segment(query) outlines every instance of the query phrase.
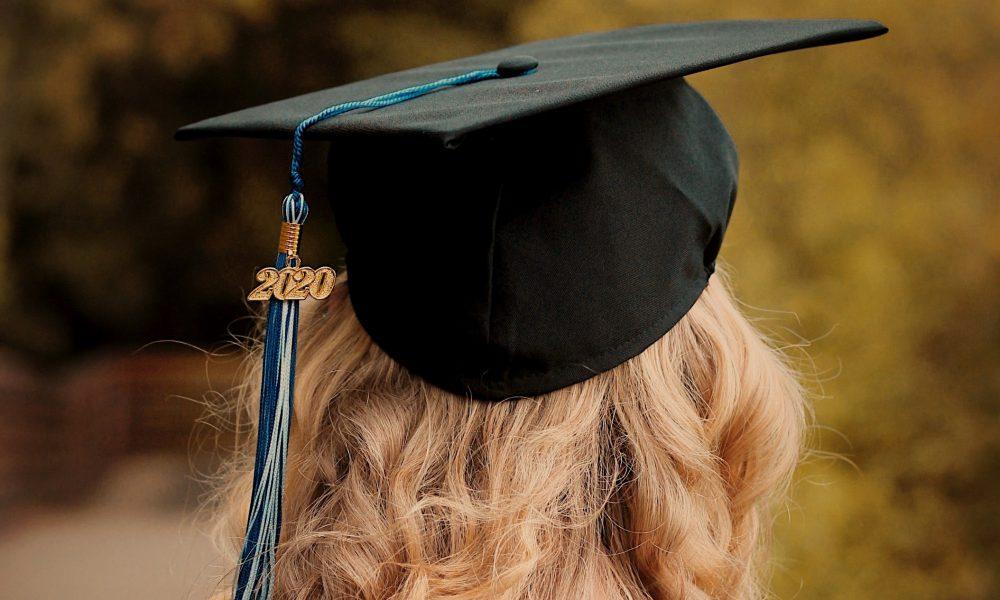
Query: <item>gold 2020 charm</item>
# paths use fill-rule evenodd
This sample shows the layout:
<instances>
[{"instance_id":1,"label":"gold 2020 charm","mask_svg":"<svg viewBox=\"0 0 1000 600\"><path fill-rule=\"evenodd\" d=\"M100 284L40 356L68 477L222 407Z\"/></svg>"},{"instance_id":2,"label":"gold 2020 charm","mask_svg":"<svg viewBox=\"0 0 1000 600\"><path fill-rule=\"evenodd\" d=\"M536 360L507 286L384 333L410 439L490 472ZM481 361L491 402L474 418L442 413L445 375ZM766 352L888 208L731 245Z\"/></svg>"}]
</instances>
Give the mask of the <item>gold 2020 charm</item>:
<instances>
[{"instance_id":1,"label":"gold 2020 charm","mask_svg":"<svg viewBox=\"0 0 1000 600\"><path fill-rule=\"evenodd\" d=\"M280 269L271 267L260 269L255 276L259 285L248 294L248 301L267 301L273 297L279 300L302 300L310 296L319 300L327 298L332 292L336 283L336 272L330 267L320 267L315 269L308 267L291 266Z\"/></svg>"}]
</instances>

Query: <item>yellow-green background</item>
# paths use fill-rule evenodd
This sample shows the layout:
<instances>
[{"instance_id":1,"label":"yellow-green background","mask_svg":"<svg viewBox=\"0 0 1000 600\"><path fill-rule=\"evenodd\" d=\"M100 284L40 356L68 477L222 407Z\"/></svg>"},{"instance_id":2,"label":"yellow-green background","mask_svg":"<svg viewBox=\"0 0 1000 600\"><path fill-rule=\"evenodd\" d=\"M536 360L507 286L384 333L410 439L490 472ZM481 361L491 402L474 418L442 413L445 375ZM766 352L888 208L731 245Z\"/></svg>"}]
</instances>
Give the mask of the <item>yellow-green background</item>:
<instances>
[{"instance_id":1,"label":"yellow-green background","mask_svg":"<svg viewBox=\"0 0 1000 600\"><path fill-rule=\"evenodd\" d=\"M727 18L874 18L891 28L884 38L756 60L689 78L723 116L741 152L741 190L730 234L722 252L750 314L787 344L810 380L817 422L812 438L816 453L801 470L790 507L777 518L774 594L781 599L983 599L999 597L998 445L1000 229L997 195L1000 128L1000 10L995 2L772 0L744 4L687 0L497 0L409 2L372 1L162 0L9 0L0 6L0 309L3 353L42 372L167 337L207 344L225 337L227 324L245 310L238 300L253 267L272 252L276 202L283 192L287 147L277 142L218 142L182 145L170 141L171 130L187 121L375 74L540 38L656 22ZM322 147L316 146L308 164L314 194L322 195ZM337 243L314 232L307 251L332 259ZM320 207L317 222L330 224Z\"/></svg>"}]
</instances>

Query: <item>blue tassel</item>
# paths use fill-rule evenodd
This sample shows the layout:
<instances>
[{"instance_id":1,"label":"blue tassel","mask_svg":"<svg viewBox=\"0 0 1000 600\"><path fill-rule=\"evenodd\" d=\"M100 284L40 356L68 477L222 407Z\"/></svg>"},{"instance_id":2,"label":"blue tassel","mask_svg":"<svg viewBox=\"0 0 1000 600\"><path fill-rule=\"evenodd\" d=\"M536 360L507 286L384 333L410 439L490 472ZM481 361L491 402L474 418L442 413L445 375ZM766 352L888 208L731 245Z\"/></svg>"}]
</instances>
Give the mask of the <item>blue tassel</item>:
<instances>
[{"instance_id":1,"label":"blue tassel","mask_svg":"<svg viewBox=\"0 0 1000 600\"><path fill-rule=\"evenodd\" d=\"M290 423L292 416L295 366L299 315L299 301L272 298L269 302L264 348L263 376L260 401L258 432L252 494L246 536L242 550L234 597L238 600L270 600L273 586L272 579L276 548L280 537L282 496ZM283 202L283 221L302 225L308 215L308 207L301 193L291 193ZM276 262L276 269L284 268L288 261L288 254L280 253Z\"/></svg>"},{"instance_id":2,"label":"blue tassel","mask_svg":"<svg viewBox=\"0 0 1000 600\"><path fill-rule=\"evenodd\" d=\"M284 474L292 412L299 309L299 301L281 299L270 296L264 347L264 358L257 443L252 492L247 528L234 591L234 600L271 600L273 592L273 572L281 527ZM533 59L508 61L493 69L478 70L363 100L348 102L329 107L299 123L293 133L290 178L292 190L282 204L283 221L293 225L295 241L290 247L297 248L298 228L308 216L308 207L302 194L304 183L299 172L303 150L303 137L305 130L319 122L358 109L374 110L407 101L446 87L458 86L490 79L518 76L533 72L537 64ZM299 266L298 256L283 252L278 255L276 269Z\"/></svg>"}]
</instances>

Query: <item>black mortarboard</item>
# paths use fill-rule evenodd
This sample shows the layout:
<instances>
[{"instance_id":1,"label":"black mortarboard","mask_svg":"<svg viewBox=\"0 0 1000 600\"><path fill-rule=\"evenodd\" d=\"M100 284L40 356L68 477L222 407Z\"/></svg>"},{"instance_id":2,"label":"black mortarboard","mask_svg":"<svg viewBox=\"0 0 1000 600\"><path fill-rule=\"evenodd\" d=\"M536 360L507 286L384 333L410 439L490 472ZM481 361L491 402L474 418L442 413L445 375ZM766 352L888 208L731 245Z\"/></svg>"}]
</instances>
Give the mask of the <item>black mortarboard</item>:
<instances>
[{"instance_id":1,"label":"black mortarboard","mask_svg":"<svg viewBox=\"0 0 1000 600\"><path fill-rule=\"evenodd\" d=\"M489 400L546 393L580 381L627 361L665 334L694 305L712 273L737 191L737 154L723 125L706 101L681 78L686 75L764 55L868 38L887 32L878 22L843 20L780 20L657 25L543 41L369 79L208 119L178 130L179 140L223 136L281 138L300 137L329 141L329 191L339 231L346 246L352 305L366 331L387 354L431 383L456 393ZM396 92L418 85L419 95ZM438 79L459 77L444 89ZM292 199L302 184L295 176ZM489 71L489 77L461 77Z\"/></svg>"},{"instance_id":2,"label":"black mortarboard","mask_svg":"<svg viewBox=\"0 0 1000 600\"><path fill-rule=\"evenodd\" d=\"M366 98L515 59L526 56L537 60L538 68L525 76L494 79L447 89L381 109L348 113L314 124L304 137L331 142L329 193L346 248L352 303L366 330L387 353L429 381L454 392L490 399L539 394L577 382L626 361L660 337L692 306L710 276L735 197L737 161L734 145L715 113L681 76L768 54L873 37L887 30L878 22L846 20L780 20L657 25L543 41L369 79L208 119L178 130L178 139L224 136L288 138L301 121L329 106Z\"/></svg>"}]
</instances>

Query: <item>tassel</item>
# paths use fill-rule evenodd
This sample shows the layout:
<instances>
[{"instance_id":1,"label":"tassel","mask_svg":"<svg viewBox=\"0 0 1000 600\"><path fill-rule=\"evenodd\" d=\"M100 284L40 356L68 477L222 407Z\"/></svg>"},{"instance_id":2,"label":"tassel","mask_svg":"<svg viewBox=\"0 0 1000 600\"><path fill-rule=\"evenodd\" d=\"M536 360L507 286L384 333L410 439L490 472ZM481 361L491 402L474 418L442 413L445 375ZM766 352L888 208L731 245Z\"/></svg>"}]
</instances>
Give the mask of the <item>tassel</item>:
<instances>
[{"instance_id":1,"label":"tassel","mask_svg":"<svg viewBox=\"0 0 1000 600\"><path fill-rule=\"evenodd\" d=\"M260 401L258 433L252 495L245 541L242 550L234 597L238 600L270 600L273 584L272 579L276 548L280 537L282 496L290 423L292 415L297 336L299 316L299 300L280 299L274 296L282 290L273 285L272 296L269 301L264 348L263 376ZM308 207L302 194L294 191L283 202L283 234L275 270L298 268L297 248L290 245L284 233L288 228L296 230L294 245L297 246L297 227L287 228L287 224L300 226L308 215Z\"/></svg>"},{"instance_id":2,"label":"tassel","mask_svg":"<svg viewBox=\"0 0 1000 600\"><path fill-rule=\"evenodd\" d=\"M283 220L276 266L257 271L259 285L248 296L248 300L269 301L264 348L264 358L257 442L252 493L247 527L234 590L234 600L271 600L273 591L273 572L281 527L284 473L293 407L294 378L300 301L308 296L320 300L329 296L336 282L336 274L331 267L312 268L302 267L297 253L300 227L308 215L308 207L302 194L304 184L300 172L304 131L319 122L358 109L377 109L408 101L447 87L459 86L491 79L520 76L532 72L538 66L535 60L521 58L503 62L497 68L478 70L362 100L348 102L329 107L300 122L293 133L290 178L292 190L282 203Z\"/></svg>"}]
</instances>

